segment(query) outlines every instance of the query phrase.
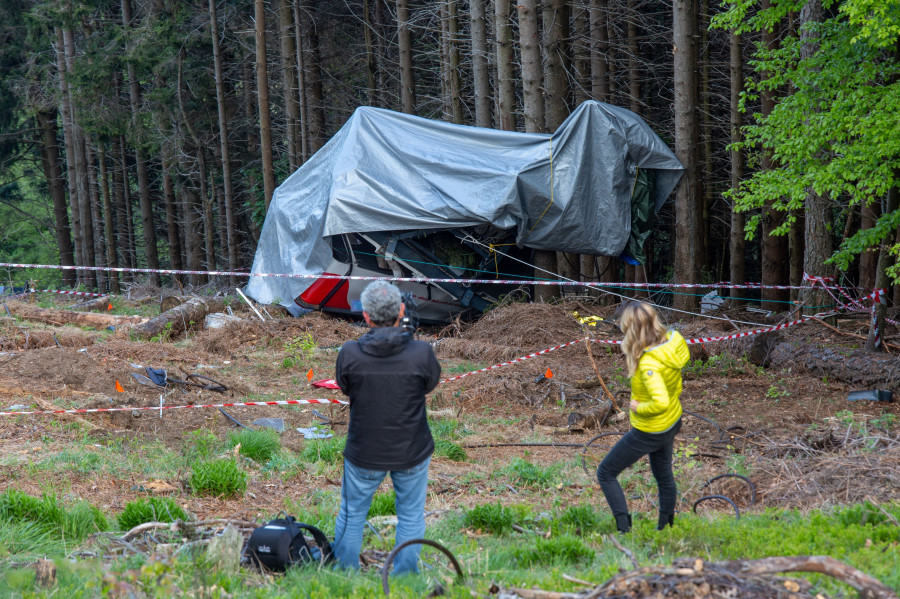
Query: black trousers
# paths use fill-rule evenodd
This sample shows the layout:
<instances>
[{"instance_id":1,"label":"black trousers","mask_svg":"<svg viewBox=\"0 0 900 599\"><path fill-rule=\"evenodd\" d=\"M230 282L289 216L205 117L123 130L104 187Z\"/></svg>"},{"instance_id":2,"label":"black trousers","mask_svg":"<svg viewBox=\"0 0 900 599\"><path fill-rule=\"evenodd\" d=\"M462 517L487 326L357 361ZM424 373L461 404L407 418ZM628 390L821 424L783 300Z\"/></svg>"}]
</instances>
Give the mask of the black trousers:
<instances>
[{"instance_id":1,"label":"black trousers","mask_svg":"<svg viewBox=\"0 0 900 599\"><path fill-rule=\"evenodd\" d=\"M675 425L664 433L647 433L633 428L621 438L602 461L597 470L598 481L614 516L620 516L628 513L627 502L623 491L617 480L618 475L646 455L648 454L652 473L657 483L659 494L659 514L674 514L676 502L676 486L672 469L672 462L674 438L681 428L681 418Z\"/></svg>"}]
</instances>

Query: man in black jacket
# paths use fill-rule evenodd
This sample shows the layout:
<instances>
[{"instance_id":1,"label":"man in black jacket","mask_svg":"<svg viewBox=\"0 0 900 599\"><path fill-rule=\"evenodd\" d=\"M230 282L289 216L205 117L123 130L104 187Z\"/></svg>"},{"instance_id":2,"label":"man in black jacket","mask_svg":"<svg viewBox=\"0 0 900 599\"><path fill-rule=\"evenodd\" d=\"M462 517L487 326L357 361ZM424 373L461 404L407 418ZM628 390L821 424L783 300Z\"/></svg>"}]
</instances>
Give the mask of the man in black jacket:
<instances>
[{"instance_id":1,"label":"man in black jacket","mask_svg":"<svg viewBox=\"0 0 900 599\"><path fill-rule=\"evenodd\" d=\"M361 297L364 318L371 328L360 340L344 343L337 359L335 380L350 400L350 422L345 451L340 507L336 522L334 553L341 568L358 569L364 526L373 495L389 471L396 494L396 511L398 519L395 544L423 537L425 530L424 510L429 462L435 447L427 421L425 395L434 389L439 381L441 369L432 349L427 343L414 340L411 333L399 326L405 309L399 289L386 281L376 281L367 286ZM394 574L416 572L420 545L413 545L401 551L394 560Z\"/></svg>"}]
</instances>

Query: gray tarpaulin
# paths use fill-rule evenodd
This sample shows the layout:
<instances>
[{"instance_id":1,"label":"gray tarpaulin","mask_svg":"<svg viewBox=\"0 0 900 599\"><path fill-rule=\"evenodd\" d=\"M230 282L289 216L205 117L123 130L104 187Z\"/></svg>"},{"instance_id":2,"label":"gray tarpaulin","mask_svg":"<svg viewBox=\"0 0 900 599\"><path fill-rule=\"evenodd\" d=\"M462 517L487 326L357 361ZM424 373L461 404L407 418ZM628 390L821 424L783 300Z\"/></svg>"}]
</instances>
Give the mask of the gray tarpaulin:
<instances>
[{"instance_id":1,"label":"gray tarpaulin","mask_svg":"<svg viewBox=\"0 0 900 599\"><path fill-rule=\"evenodd\" d=\"M530 248L619 257L628 242L632 220L631 197L639 169L652 171L654 178L651 200L657 211L674 188L684 169L672 152L639 116L625 109L592 101L581 104L553 135L521 133L451 124L371 107L360 107L329 142L276 189L264 224L251 272L257 273L321 274L331 261L332 251L327 236L355 232L441 229L489 224L498 228L516 230L516 243ZM260 302L289 304L313 282L309 279L250 277L246 294Z\"/></svg>"}]
</instances>

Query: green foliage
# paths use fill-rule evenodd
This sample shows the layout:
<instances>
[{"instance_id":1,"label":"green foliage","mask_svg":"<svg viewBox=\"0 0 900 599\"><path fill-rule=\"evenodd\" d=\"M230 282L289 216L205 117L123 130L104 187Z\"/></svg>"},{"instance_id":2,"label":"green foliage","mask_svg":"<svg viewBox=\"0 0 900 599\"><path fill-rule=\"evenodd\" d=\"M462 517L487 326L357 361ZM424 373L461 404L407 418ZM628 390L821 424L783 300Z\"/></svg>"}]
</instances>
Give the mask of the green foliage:
<instances>
[{"instance_id":1,"label":"green foliage","mask_svg":"<svg viewBox=\"0 0 900 599\"><path fill-rule=\"evenodd\" d=\"M287 354L282 363L282 368L290 368L301 365L303 361L311 358L317 346L317 345L311 333L307 331L303 335L290 340L284 344L284 349Z\"/></svg>"},{"instance_id":2,"label":"green foliage","mask_svg":"<svg viewBox=\"0 0 900 599\"><path fill-rule=\"evenodd\" d=\"M376 493L373 497L368 513L368 518L383 516L396 515L396 493L392 491L389 493Z\"/></svg>"},{"instance_id":3,"label":"green foliage","mask_svg":"<svg viewBox=\"0 0 900 599\"><path fill-rule=\"evenodd\" d=\"M559 517L557 520L559 527L581 535L598 530L601 525L601 519L599 514L594 510L593 506L586 504L569 506Z\"/></svg>"},{"instance_id":4,"label":"green foliage","mask_svg":"<svg viewBox=\"0 0 900 599\"><path fill-rule=\"evenodd\" d=\"M216 451L220 443L218 439L214 433L207 429L199 429L186 434L183 446L183 453L188 461L193 461L199 459L206 459L212 456Z\"/></svg>"},{"instance_id":5,"label":"green foliage","mask_svg":"<svg viewBox=\"0 0 900 599\"><path fill-rule=\"evenodd\" d=\"M0 522L14 523L27 522L33 523L37 529L54 537L77 541L94 532L108 530L108 525L106 518L98 509L86 502L80 501L68 507L62 506L55 495L45 493L39 499L12 488L8 488L0 497Z\"/></svg>"},{"instance_id":6,"label":"green foliage","mask_svg":"<svg viewBox=\"0 0 900 599\"><path fill-rule=\"evenodd\" d=\"M477 362L469 362L465 361L460 363L452 365L443 369L443 375L450 376L476 371L486 367L487 363Z\"/></svg>"},{"instance_id":7,"label":"green foliage","mask_svg":"<svg viewBox=\"0 0 900 599\"><path fill-rule=\"evenodd\" d=\"M683 373L699 378L707 374L716 374L726 376L746 372L746 362L728 354L718 354L710 356L705 360L696 359L689 362L683 370Z\"/></svg>"},{"instance_id":8,"label":"green foliage","mask_svg":"<svg viewBox=\"0 0 900 599\"><path fill-rule=\"evenodd\" d=\"M151 337L150 340L152 342L157 342L161 343L168 340L171 337L174 324L173 322L167 322L164 328L161 332L156 335Z\"/></svg>"},{"instance_id":9,"label":"green foliage","mask_svg":"<svg viewBox=\"0 0 900 599\"><path fill-rule=\"evenodd\" d=\"M561 466L559 463L544 467L527 461L520 458L517 458L499 472L510 477L519 485L524 487L539 488L544 488L552 486L556 482Z\"/></svg>"},{"instance_id":10,"label":"green foliage","mask_svg":"<svg viewBox=\"0 0 900 599\"><path fill-rule=\"evenodd\" d=\"M247 483L247 474L238 468L234 460L226 459L198 462L193 468L189 484L194 494L227 498L242 495L246 489Z\"/></svg>"},{"instance_id":11,"label":"green foliage","mask_svg":"<svg viewBox=\"0 0 900 599\"><path fill-rule=\"evenodd\" d=\"M188 514L170 497L150 497L146 499L139 499L127 503L118 518L119 527L123 530L128 530L142 523L155 521L164 522L174 522L179 519L184 521L188 519Z\"/></svg>"},{"instance_id":12,"label":"green foliage","mask_svg":"<svg viewBox=\"0 0 900 599\"><path fill-rule=\"evenodd\" d=\"M521 566L529 567L540 565L566 565L575 564L592 560L595 554L593 550L589 548L577 537L565 534L547 539L539 536L532 545L516 549L514 555Z\"/></svg>"},{"instance_id":13,"label":"green foliage","mask_svg":"<svg viewBox=\"0 0 900 599\"><path fill-rule=\"evenodd\" d=\"M278 433L272 429L267 428L259 430L242 429L237 433L229 433L228 438L229 447L240 445L239 453L261 464L273 458L281 450L281 441Z\"/></svg>"},{"instance_id":14,"label":"green foliage","mask_svg":"<svg viewBox=\"0 0 900 599\"><path fill-rule=\"evenodd\" d=\"M334 464L341 461L346 443L346 437L333 437L328 439L310 440L306 442L301 453L301 459L306 462L311 463L320 462L328 464Z\"/></svg>"},{"instance_id":15,"label":"green foliage","mask_svg":"<svg viewBox=\"0 0 900 599\"><path fill-rule=\"evenodd\" d=\"M497 535L504 535L511 531L514 521L513 511L510 508L498 503L493 503L478 505L465 512L464 519L465 526L470 528L487 532Z\"/></svg>"},{"instance_id":16,"label":"green foliage","mask_svg":"<svg viewBox=\"0 0 900 599\"><path fill-rule=\"evenodd\" d=\"M768 90L788 89L792 92L780 97L769 116L754 115L755 122L744 128L745 141L737 148L752 152L751 160L767 151L775 168L758 170L733 193L736 210L746 211L769 205L785 213L784 223L774 234L785 235L796 220L796 211L802 210L810 191L830 200L846 199L851 206L880 202L889 188L898 185L896 166L900 148L900 67L895 48L900 32L900 11L895 3L875 0L825 0L827 18L821 23L807 23L799 32L788 34L774 51L758 46L752 65L758 76L747 79L744 105ZM769 10L755 10L756 3L749 0L734 0L728 10L714 18L714 26L754 32L769 30L801 5L794 0L774 0ZM900 210L881 215L875 225L845 239L830 261L844 269L856 255L887 240L893 245L893 233L900 222ZM753 214L747 221L748 238L755 234L761 215ZM894 276L900 275L900 265L894 267Z\"/></svg>"}]
</instances>

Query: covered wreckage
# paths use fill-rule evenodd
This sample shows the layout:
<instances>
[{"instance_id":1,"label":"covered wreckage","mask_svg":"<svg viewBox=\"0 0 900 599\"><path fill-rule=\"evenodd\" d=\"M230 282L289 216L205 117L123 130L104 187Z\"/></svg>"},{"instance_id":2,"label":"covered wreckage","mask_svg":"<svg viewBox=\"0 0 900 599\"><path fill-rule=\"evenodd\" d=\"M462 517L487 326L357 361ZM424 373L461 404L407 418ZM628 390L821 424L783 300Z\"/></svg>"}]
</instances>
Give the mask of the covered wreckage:
<instances>
[{"instance_id":1,"label":"covered wreckage","mask_svg":"<svg viewBox=\"0 0 900 599\"><path fill-rule=\"evenodd\" d=\"M641 118L625 109L593 101L581 104L554 134L531 134L458 125L370 107L360 107L330 141L276 189L264 224L251 273L370 275L391 277L486 278L503 275L490 244L604 256L643 258L643 243L650 234L655 214L677 184L684 169L672 152ZM359 313L358 296L366 282L334 279L251 277L246 292L260 303L280 303L296 314L299 306ZM416 297L423 320L442 320L466 310L483 310L497 289L463 283L402 284Z\"/></svg>"}]
</instances>

